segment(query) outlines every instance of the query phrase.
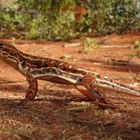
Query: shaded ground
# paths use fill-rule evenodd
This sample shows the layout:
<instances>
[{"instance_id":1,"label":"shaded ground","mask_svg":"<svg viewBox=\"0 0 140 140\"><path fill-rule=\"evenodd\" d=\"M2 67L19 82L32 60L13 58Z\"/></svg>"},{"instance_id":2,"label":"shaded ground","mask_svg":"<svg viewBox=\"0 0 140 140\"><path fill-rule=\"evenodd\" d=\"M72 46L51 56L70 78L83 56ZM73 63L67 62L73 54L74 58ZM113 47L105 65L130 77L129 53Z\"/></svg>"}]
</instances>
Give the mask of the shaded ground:
<instances>
[{"instance_id":1,"label":"shaded ground","mask_svg":"<svg viewBox=\"0 0 140 140\"><path fill-rule=\"evenodd\" d=\"M81 95L78 91L71 86L68 86L39 81L39 90L35 101L29 102L25 107L16 106L18 100L24 98L25 93L28 86L25 78L6 64L0 61L0 139L10 139L14 140L18 139L29 140L27 139L46 140L81 140L85 139L94 140L140 140L140 98L126 96L116 95L112 93L107 94L109 99L116 105L119 107L115 110L106 109L104 110L99 108L91 102L86 101L86 98ZM61 59L99 73L121 83L131 86L137 89L140 89L140 75L139 77L140 69L140 62L138 58L132 58L130 62L130 55L132 51L129 46L133 44L135 40L140 40L140 33L128 35L107 37L107 38L99 49L95 50L94 53L88 55L83 53L79 45L79 41L73 41L72 43L58 42L46 42L42 41L38 42L32 41L15 41L15 46L19 49L27 53L40 56ZM106 38L95 38L100 41Z\"/></svg>"}]
</instances>

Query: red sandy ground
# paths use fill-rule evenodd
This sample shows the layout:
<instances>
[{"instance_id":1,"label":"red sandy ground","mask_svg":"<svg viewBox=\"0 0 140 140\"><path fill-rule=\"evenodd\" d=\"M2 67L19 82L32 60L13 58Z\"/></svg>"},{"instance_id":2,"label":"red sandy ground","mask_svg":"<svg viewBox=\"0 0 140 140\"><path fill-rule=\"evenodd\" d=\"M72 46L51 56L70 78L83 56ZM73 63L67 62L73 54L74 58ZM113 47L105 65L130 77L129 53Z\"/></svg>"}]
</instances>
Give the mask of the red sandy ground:
<instances>
[{"instance_id":1,"label":"red sandy ground","mask_svg":"<svg viewBox=\"0 0 140 140\"><path fill-rule=\"evenodd\" d=\"M140 98L130 97L123 95L113 95L113 93L109 93L108 98L119 108L115 110L107 109L101 109L93 103L88 101L75 89L71 86L62 85L39 81L39 90L35 101L31 101L25 106L16 106L17 102L24 97L28 84L23 76L6 64L0 61L0 140L26 140L30 139L41 140L82 140L86 139L91 140L140 140ZM80 41L73 41L72 43L60 42L30 41L20 41L18 40L14 41L16 47L20 50L27 53L40 56L60 59L99 73L121 83L131 86L137 89L140 89L140 78L139 74L140 70L140 59L136 58L137 57L132 58L130 62L137 65L131 66L112 65L111 61L112 59L119 60L128 61L132 52L129 46L131 46L136 40L140 40L140 33L135 34L131 34L119 36L114 35L109 37L95 38L99 41L106 38L101 47L90 54L86 54L82 51L82 47L78 45ZM10 42L12 40L5 40Z\"/></svg>"}]
</instances>

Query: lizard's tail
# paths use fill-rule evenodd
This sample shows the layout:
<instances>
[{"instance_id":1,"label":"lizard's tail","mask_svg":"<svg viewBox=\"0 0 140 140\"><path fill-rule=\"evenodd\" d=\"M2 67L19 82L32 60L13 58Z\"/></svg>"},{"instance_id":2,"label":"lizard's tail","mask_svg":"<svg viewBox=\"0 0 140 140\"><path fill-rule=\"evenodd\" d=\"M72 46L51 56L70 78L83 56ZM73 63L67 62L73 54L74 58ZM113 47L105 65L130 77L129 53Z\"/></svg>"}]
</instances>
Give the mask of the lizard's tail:
<instances>
[{"instance_id":1,"label":"lizard's tail","mask_svg":"<svg viewBox=\"0 0 140 140\"><path fill-rule=\"evenodd\" d=\"M123 93L121 92L126 93L128 94L131 95L139 96L140 98L140 90L137 90L130 87L128 87L122 84L116 83L113 82L108 80L104 80L97 78L96 81L95 81L93 86L101 88L103 88L115 91L119 93Z\"/></svg>"}]
</instances>

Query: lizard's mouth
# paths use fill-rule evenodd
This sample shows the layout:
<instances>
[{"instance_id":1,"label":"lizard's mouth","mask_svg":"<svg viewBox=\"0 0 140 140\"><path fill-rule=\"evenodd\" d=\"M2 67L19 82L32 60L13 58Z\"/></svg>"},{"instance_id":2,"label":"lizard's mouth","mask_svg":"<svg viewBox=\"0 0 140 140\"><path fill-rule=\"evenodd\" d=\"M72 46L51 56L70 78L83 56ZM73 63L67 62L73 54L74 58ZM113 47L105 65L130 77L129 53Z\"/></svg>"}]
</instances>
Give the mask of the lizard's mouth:
<instances>
[{"instance_id":1,"label":"lizard's mouth","mask_svg":"<svg viewBox=\"0 0 140 140\"><path fill-rule=\"evenodd\" d=\"M0 46L3 46L3 43L0 43Z\"/></svg>"}]
</instances>

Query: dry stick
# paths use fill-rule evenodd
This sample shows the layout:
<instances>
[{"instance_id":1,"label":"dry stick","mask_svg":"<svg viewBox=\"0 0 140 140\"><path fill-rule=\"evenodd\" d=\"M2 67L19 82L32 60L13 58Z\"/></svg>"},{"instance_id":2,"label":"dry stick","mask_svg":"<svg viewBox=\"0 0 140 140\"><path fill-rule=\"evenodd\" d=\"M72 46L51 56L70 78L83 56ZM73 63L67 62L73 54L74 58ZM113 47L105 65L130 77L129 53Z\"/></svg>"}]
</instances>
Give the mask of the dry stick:
<instances>
[{"instance_id":1,"label":"dry stick","mask_svg":"<svg viewBox=\"0 0 140 140\"><path fill-rule=\"evenodd\" d=\"M26 82L22 80L23 81L6 81L2 80L1 79L0 84L12 84L20 82L21 83L22 82ZM1 81L2 81L2 82L1 83Z\"/></svg>"}]
</instances>

